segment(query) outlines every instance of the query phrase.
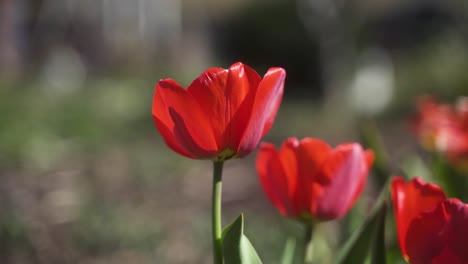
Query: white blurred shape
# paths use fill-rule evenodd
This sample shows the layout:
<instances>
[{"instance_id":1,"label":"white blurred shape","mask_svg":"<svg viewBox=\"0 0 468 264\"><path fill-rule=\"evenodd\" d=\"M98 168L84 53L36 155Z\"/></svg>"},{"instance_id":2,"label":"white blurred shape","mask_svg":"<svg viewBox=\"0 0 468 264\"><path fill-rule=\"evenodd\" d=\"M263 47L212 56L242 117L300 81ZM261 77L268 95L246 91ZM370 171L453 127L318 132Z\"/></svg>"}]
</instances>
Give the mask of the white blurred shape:
<instances>
[{"instance_id":1,"label":"white blurred shape","mask_svg":"<svg viewBox=\"0 0 468 264\"><path fill-rule=\"evenodd\" d=\"M462 114L468 113L468 96L462 96L458 98L456 102L456 106L457 112L461 113Z\"/></svg>"},{"instance_id":2,"label":"white blurred shape","mask_svg":"<svg viewBox=\"0 0 468 264\"><path fill-rule=\"evenodd\" d=\"M67 47L58 47L53 49L51 54L49 55L44 64L41 76L43 88L48 95L53 98L59 98L73 94L82 87L86 77L86 68L78 53L74 49Z\"/></svg>"},{"instance_id":3,"label":"white blurred shape","mask_svg":"<svg viewBox=\"0 0 468 264\"><path fill-rule=\"evenodd\" d=\"M57 224L61 224L73 221L78 217L78 212L80 201L75 189L67 188L52 191L46 194L44 201L44 208L47 212L47 216L52 223Z\"/></svg>"},{"instance_id":4,"label":"white blurred shape","mask_svg":"<svg viewBox=\"0 0 468 264\"><path fill-rule=\"evenodd\" d=\"M394 74L393 65L389 56L384 49L373 48L365 51L361 58L351 86L351 94L350 98L353 109L359 113L369 115L374 115L379 113L385 109L392 100L394 88Z\"/></svg>"}]
</instances>

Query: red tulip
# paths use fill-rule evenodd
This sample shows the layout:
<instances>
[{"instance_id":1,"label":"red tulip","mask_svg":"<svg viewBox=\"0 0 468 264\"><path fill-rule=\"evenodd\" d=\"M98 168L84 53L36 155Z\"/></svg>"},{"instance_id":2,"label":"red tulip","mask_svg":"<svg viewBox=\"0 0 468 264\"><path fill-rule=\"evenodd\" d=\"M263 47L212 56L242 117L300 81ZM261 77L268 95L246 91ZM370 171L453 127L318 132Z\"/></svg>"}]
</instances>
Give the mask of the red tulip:
<instances>
[{"instance_id":1,"label":"red tulip","mask_svg":"<svg viewBox=\"0 0 468 264\"><path fill-rule=\"evenodd\" d=\"M418 105L418 113L414 121L414 129L422 144L425 148L445 154L449 160L457 163L468 158L468 98L460 98L457 105L442 104L437 102L434 98L427 96L421 99Z\"/></svg>"},{"instance_id":2,"label":"red tulip","mask_svg":"<svg viewBox=\"0 0 468 264\"><path fill-rule=\"evenodd\" d=\"M360 195L364 187L373 159L373 151L365 150L357 143L350 143L342 144L333 149L326 143L320 140L312 138L305 138L300 141L296 138L290 138L284 142L282 147L278 151L272 144L262 143L257 158L256 165L262 187L271 201L283 215L308 221L312 219L320 221L330 220L342 217L347 213Z\"/></svg>"},{"instance_id":3,"label":"red tulip","mask_svg":"<svg viewBox=\"0 0 468 264\"><path fill-rule=\"evenodd\" d=\"M242 157L253 151L262 137L268 132L272 125L282 99L284 82L286 73L283 68L270 68L262 79L253 69L241 63L235 63L229 69L217 68L208 69L192 82L186 90L172 79L161 80L157 83L153 100L152 113L156 126L171 149L180 154L190 158L223 160L234 157Z\"/></svg>"},{"instance_id":4,"label":"red tulip","mask_svg":"<svg viewBox=\"0 0 468 264\"><path fill-rule=\"evenodd\" d=\"M416 178L407 183L400 176L392 180L391 191L396 220L398 238L401 250L406 260L412 264L468 264L468 205L455 198L447 199L442 189L437 185L426 183L420 178Z\"/></svg>"}]
</instances>

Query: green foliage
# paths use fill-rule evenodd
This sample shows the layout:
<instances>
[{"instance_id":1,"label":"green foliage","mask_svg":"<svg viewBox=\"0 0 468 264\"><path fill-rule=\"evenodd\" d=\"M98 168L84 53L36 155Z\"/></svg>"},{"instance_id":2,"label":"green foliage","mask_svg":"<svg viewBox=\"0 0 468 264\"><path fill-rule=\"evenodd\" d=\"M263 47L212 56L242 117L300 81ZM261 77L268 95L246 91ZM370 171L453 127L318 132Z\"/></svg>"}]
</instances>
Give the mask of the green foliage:
<instances>
[{"instance_id":1,"label":"green foliage","mask_svg":"<svg viewBox=\"0 0 468 264\"><path fill-rule=\"evenodd\" d=\"M385 224L387 205L385 202L382 206L381 213L380 211L378 217L377 222L377 226L375 227L374 242L372 246L371 253L371 263L374 264L385 264L387 263L386 259L385 236Z\"/></svg>"},{"instance_id":2,"label":"green foliage","mask_svg":"<svg viewBox=\"0 0 468 264\"><path fill-rule=\"evenodd\" d=\"M2 211L2 215L0 215L0 251L9 250L13 248L29 248L30 244L25 228L24 224L19 217L17 217L15 213L6 209L5 211Z\"/></svg>"},{"instance_id":3,"label":"green foliage","mask_svg":"<svg viewBox=\"0 0 468 264\"><path fill-rule=\"evenodd\" d=\"M386 210L386 198L388 194L387 188L384 188L374 208L368 218L362 224L352 235L344 245L338 255L335 261L335 264L343 264L364 263L371 251L372 251L372 263L385 263L384 235L384 231Z\"/></svg>"},{"instance_id":4,"label":"green foliage","mask_svg":"<svg viewBox=\"0 0 468 264\"><path fill-rule=\"evenodd\" d=\"M296 240L292 237L291 237L287 239L281 260L281 264L289 264L293 263L294 259L295 250L296 246Z\"/></svg>"},{"instance_id":5,"label":"green foliage","mask_svg":"<svg viewBox=\"0 0 468 264\"><path fill-rule=\"evenodd\" d=\"M132 219L118 210L107 207L103 205L93 204L93 205L83 209L74 229L74 239L82 249L93 254L105 253L111 251L122 248L130 248L139 250L150 251L154 249L162 239L158 225L154 221L145 225L141 219Z\"/></svg>"},{"instance_id":6,"label":"green foliage","mask_svg":"<svg viewBox=\"0 0 468 264\"><path fill-rule=\"evenodd\" d=\"M244 218L242 213L234 222L224 228L222 238L223 249L223 253L225 264L262 264L261 260L250 241L244 234Z\"/></svg>"}]
</instances>

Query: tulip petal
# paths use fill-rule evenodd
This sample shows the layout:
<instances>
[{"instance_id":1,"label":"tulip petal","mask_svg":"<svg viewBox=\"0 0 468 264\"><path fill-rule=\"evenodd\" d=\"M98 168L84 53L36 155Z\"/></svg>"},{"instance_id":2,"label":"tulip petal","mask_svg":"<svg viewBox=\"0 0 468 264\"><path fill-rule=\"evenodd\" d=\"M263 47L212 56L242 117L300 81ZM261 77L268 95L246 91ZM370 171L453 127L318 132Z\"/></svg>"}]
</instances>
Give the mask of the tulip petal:
<instances>
[{"instance_id":1,"label":"tulip petal","mask_svg":"<svg viewBox=\"0 0 468 264\"><path fill-rule=\"evenodd\" d=\"M450 217L450 224L448 229L448 233L447 242L448 246L457 258L462 261L459 263L468 263L468 252L467 248L468 242L468 204L463 204L460 200L456 199L447 199L444 203L445 208L447 213ZM447 263L456 263L454 262L444 262Z\"/></svg>"},{"instance_id":2,"label":"tulip petal","mask_svg":"<svg viewBox=\"0 0 468 264\"><path fill-rule=\"evenodd\" d=\"M174 151L184 156L189 158L196 159L196 156L191 152L179 143L178 139L177 139L172 131L159 119L153 116L153 118L157 128L158 129L167 145Z\"/></svg>"},{"instance_id":3,"label":"tulip petal","mask_svg":"<svg viewBox=\"0 0 468 264\"><path fill-rule=\"evenodd\" d=\"M410 223L407 235L406 242L409 259L412 264L421 264L426 263L443 264L447 263L456 264L468 263L468 252L466 247L468 243L468 205L464 204L459 199L448 199L438 204L433 210L423 212Z\"/></svg>"},{"instance_id":4,"label":"tulip petal","mask_svg":"<svg viewBox=\"0 0 468 264\"><path fill-rule=\"evenodd\" d=\"M210 123L218 148L218 151L222 151L220 148L222 144L222 134L224 131L226 126L225 113L225 100L224 95L228 73L226 69L220 68L210 68L204 72L188 86L187 91L198 103L204 112L207 119Z\"/></svg>"},{"instance_id":5,"label":"tulip petal","mask_svg":"<svg viewBox=\"0 0 468 264\"><path fill-rule=\"evenodd\" d=\"M441 253L444 248L444 234L440 232L445 228L446 220L444 210L441 203L430 211L427 211L414 218L409 224L405 243L408 256L409 262L413 264L422 264L431 263L434 258Z\"/></svg>"},{"instance_id":6,"label":"tulip petal","mask_svg":"<svg viewBox=\"0 0 468 264\"><path fill-rule=\"evenodd\" d=\"M278 152L272 144L267 143L263 143L260 147L258 154L257 153L256 167L259 177L261 185L268 197L273 204L283 215L290 216L294 216L293 213L291 199L288 195L288 183L282 163Z\"/></svg>"},{"instance_id":7,"label":"tulip petal","mask_svg":"<svg viewBox=\"0 0 468 264\"><path fill-rule=\"evenodd\" d=\"M188 91L197 101L202 107L211 125L220 152L228 147L229 148L236 151L240 140L247 125L258 85L262 79L253 69L241 63L235 63L227 70L220 68L212 68L207 70L188 87Z\"/></svg>"},{"instance_id":8,"label":"tulip petal","mask_svg":"<svg viewBox=\"0 0 468 264\"><path fill-rule=\"evenodd\" d=\"M284 82L286 74L283 68L270 68L260 83L256 93L249 122L246 129L243 134L237 150L237 156L241 157L250 153L257 145L262 136L265 134L265 127L271 126L272 120L276 114L277 110L283 94Z\"/></svg>"},{"instance_id":9,"label":"tulip petal","mask_svg":"<svg viewBox=\"0 0 468 264\"><path fill-rule=\"evenodd\" d=\"M401 250L404 256L408 258L407 247L406 245L408 228L412 220L418 216L421 213L425 211L432 210L435 206L446 198L446 197L442 189L434 184L426 183L420 178L415 178L408 183L405 183L404 179L400 177L397 177L392 180L391 189L391 193L396 220L398 238Z\"/></svg>"},{"instance_id":10,"label":"tulip petal","mask_svg":"<svg viewBox=\"0 0 468 264\"><path fill-rule=\"evenodd\" d=\"M359 195L363 185L366 181L369 169L363 149L358 143L350 143L340 145L334 149L322 168L323 178L329 180L328 184L323 185L323 192L317 200L317 205L316 214L319 219L326 220L339 218L345 215L352 205L356 195Z\"/></svg>"},{"instance_id":11,"label":"tulip petal","mask_svg":"<svg viewBox=\"0 0 468 264\"><path fill-rule=\"evenodd\" d=\"M155 89L155 93L153 100L152 113L157 127L168 146L178 153L191 158L211 158L216 156L217 150L216 144L210 124L206 120L206 116L201 110L200 106L186 90L174 81L170 79L166 79L158 82Z\"/></svg>"},{"instance_id":12,"label":"tulip petal","mask_svg":"<svg viewBox=\"0 0 468 264\"><path fill-rule=\"evenodd\" d=\"M224 144L233 150L237 150L251 117L255 98L261 82L261 78L255 70L241 63L237 63L230 66L226 87L226 117L228 123L223 136L226 140Z\"/></svg>"},{"instance_id":13,"label":"tulip petal","mask_svg":"<svg viewBox=\"0 0 468 264\"><path fill-rule=\"evenodd\" d=\"M282 96L284 87L284 82L286 75L285 71L283 69L279 68L272 68L268 70L267 74L272 73L274 73L274 71L278 70L282 71L282 75L284 75L280 78L284 78L281 81L281 95L277 96L276 97L274 101L271 103L272 107L268 114L266 118L266 121L264 125L261 138L262 137L266 135L273 125L276 115L280 106L282 100Z\"/></svg>"},{"instance_id":14,"label":"tulip petal","mask_svg":"<svg viewBox=\"0 0 468 264\"><path fill-rule=\"evenodd\" d=\"M363 173L369 174L368 173L371 169L375 158L374 153L372 150L365 150L364 153L367 170L366 172L366 169ZM354 197L351 203L352 204L353 204L357 201L365 186L366 180L363 181L359 183L361 184L358 187ZM363 176L366 177L368 176Z\"/></svg>"},{"instance_id":15,"label":"tulip petal","mask_svg":"<svg viewBox=\"0 0 468 264\"><path fill-rule=\"evenodd\" d=\"M431 264L449 264L447 263L454 264L464 264L468 263L468 262L460 260L454 253L453 251L446 247L444 247L440 254L432 259Z\"/></svg>"},{"instance_id":16,"label":"tulip petal","mask_svg":"<svg viewBox=\"0 0 468 264\"><path fill-rule=\"evenodd\" d=\"M299 164L297 159L296 150L299 147L300 143L298 139L294 137L289 137L283 144L281 148L278 152L279 157L283 168L285 177L287 182L287 188L288 186L287 192L289 197L294 197L298 183L297 175L299 168Z\"/></svg>"},{"instance_id":17,"label":"tulip petal","mask_svg":"<svg viewBox=\"0 0 468 264\"><path fill-rule=\"evenodd\" d=\"M305 138L300 141L300 144L296 151L298 167L297 178L298 183L295 195L295 208L300 212L315 212L317 205L317 199L321 193L322 189L321 188L322 179L318 176L321 168L333 149L325 142L314 138Z\"/></svg>"}]
</instances>

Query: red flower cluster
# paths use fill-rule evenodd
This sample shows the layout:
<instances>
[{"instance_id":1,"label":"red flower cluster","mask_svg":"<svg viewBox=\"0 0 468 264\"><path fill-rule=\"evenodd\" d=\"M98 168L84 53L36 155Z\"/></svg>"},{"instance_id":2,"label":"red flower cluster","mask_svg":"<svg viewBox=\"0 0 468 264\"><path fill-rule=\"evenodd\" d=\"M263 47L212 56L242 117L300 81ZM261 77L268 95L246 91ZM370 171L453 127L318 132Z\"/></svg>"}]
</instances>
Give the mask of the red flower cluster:
<instances>
[{"instance_id":1,"label":"red flower cluster","mask_svg":"<svg viewBox=\"0 0 468 264\"><path fill-rule=\"evenodd\" d=\"M270 68L262 79L253 69L238 62L227 68L211 68L205 71L185 89L172 79L161 80L157 83L153 99L152 114L157 128L168 146L177 153L193 159L213 159L216 164L230 158L246 156L254 150L260 140L271 128L281 102L286 72L281 68ZM304 221L310 224L316 221L325 221L340 218L350 210L362 192L374 159L374 154L357 143L345 143L333 148L319 139L305 138L301 140L291 137L285 141L280 149L269 143L262 144L257 156L256 167L262 187L273 204L283 215ZM455 198L449 199L438 185L424 183L422 179L416 178L407 183L400 177L392 180L391 191L396 220L399 244L405 259L412 264L468 264L468 205ZM444 154L452 161L468 160L468 98L462 98L456 106L441 104L426 96L419 105L419 111L414 123L416 132L425 147ZM213 237L216 263L222 263L222 256L220 244L221 231L220 202L221 173L214 166L213 213Z\"/></svg>"},{"instance_id":2,"label":"red flower cluster","mask_svg":"<svg viewBox=\"0 0 468 264\"><path fill-rule=\"evenodd\" d=\"M262 187L271 201L283 215L308 221L313 220L323 221L339 218L346 214L360 195L366 182L369 171L373 161L373 151L365 150L357 143L342 144L333 149L326 143L320 140L312 138L305 138L300 141L293 137L284 142L281 149L277 150L272 144L266 143L261 145L257 158L256 165Z\"/></svg>"},{"instance_id":3,"label":"red flower cluster","mask_svg":"<svg viewBox=\"0 0 468 264\"><path fill-rule=\"evenodd\" d=\"M418 113L415 119L414 125L415 131L419 138L423 146L430 150L440 152L446 155L449 160L456 161L464 157L468 157L468 98L461 98L456 105L440 104L431 97L423 97L418 104Z\"/></svg>"},{"instance_id":4,"label":"red flower cluster","mask_svg":"<svg viewBox=\"0 0 468 264\"><path fill-rule=\"evenodd\" d=\"M217 68L208 69L192 82L186 90L172 79L161 80L157 83L153 99L152 114L156 125L168 146L176 152L189 158L223 160L235 157L243 157L254 150L263 136L268 132L272 125L282 99L284 83L286 72L281 68L270 68L262 79L253 69L239 62L232 65L229 69Z\"/></svg>"},{"instance_id":5,"label":"red flower cluster","mask_svg":"<svg viewBox=\"0 0 468 264\"><path fill-rule=\"evenodd\" d=\"M425 183L421 178L416 178L407 183L400 176L392 180L391 191L396 220L398 237L401 250L406 260L412 264L468 264L468 205L455 198L448 199L441 188L435 184Z\"/></svg>"}]
</instances>

